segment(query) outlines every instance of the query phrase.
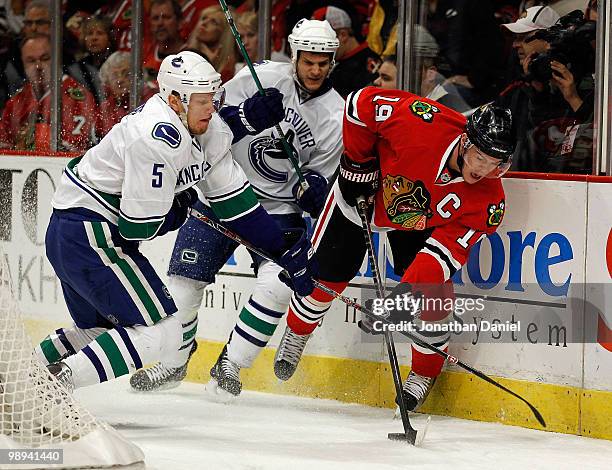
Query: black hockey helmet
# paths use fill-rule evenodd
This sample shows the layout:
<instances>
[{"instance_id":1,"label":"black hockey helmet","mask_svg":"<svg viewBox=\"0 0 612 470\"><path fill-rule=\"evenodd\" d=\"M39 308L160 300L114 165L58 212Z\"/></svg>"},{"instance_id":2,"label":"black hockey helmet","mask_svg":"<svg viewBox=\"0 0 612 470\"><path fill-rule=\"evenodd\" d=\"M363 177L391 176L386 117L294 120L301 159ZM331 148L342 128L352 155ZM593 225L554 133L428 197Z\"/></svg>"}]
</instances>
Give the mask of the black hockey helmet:
<instances>
[{"instance_id":1,"label":"black hockey helmet","mask_svg":"<svg viewBox=\"0 0 612 470\"><path fill-rule=\"evenodd\" d=\"M507 108L502 107L491 104L486 104L476 109L473 114L468 117L466 127L466 132L469 139L478 149L490 156L501 159L503 162L507 162L511 159L516 147L516 136L514 131L511 111Z\"/></svg>"}]
</instances>

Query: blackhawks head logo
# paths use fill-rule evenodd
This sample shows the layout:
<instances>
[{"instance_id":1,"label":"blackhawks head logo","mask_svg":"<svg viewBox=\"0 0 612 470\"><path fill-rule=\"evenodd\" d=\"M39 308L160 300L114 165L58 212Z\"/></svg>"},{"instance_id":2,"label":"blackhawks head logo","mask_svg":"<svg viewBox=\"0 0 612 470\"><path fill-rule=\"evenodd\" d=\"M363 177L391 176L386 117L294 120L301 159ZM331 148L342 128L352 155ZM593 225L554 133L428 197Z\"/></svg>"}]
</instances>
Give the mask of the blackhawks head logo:
<instances>
[{"instance_id":1,"label":"blackhawks head logo","mask_svg":"<svg viewBox=\"0 0 612 470\"><path fill-rule=\"evenodd\" d=\"M397 176L387 175L383 180L383 200L387 214L392 223L399 225L406 229L421 230L426 229L427 223L427 219L432 217L432 212L429 208L431 197L423 182L419 181L414 182L409 180L402 176Z\"/></svg>"},{"instance_id":2,"label":"blackhawks head logo","mask_svg":"<svg viewBox=\"0 0 612 470\"><path fill-rule=\"evenodd\" d=\"M487 222L487 226L491 227L494 226L499 226L504 216L505 203L502 199L499 204L490 204L488 207Z\"/></svg>"},{"instance_id":3,"label":"blackhawks head logo","mask_svg":"<svg viewBox=\"0 0 612 470\"><path fill-rule=\"evenodd\" d=\"M440 112L439 108L428 103L419 100L415 100L410 106L411 111L417 116L427 123L431 123L434 118L434 114Z\"/></svg>"}]
</instances>

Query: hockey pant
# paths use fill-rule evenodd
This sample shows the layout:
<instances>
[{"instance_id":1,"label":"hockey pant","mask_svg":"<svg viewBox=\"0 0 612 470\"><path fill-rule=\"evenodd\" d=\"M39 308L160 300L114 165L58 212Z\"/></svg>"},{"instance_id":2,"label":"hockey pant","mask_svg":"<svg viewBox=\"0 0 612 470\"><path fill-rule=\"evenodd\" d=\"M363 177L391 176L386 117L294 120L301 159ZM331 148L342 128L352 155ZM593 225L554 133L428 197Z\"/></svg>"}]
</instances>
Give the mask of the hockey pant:
<instances>
[{"instance_id":1,"label":"hockey pant","mask_svg":"<svg viewBox=\"0 0 612 470\"><path fill-rule=\"evenodd\" d=\"M59 278L68 309L74 321L73 328L57 330L46 338L35 350L45 363L54 362L62 358L71 367L75 388L101 382L133 372L146 363L157 361L164 355L180 347L181 339L180 323L172 315L177 309L167 289L146 258L138 249L138 242L125 240L119 235L117 227L91 211L79 209L63 211L54 210L47 231L45 243L48 258Z\"/></svg>"},{"instance_id":2,"label":"hockey pant","mask_svg":"<svg viewBox=\"0 0 612 470\"><path fill-rule=\"evenodd\" d=\"M337 199L340 191L332 191L328 197L324 210L315 227L312 242L319 268L319 282L341 293L358 272L362 264L367 251L362 227L355 209L343 204L343 211L339 207ZM311 295L301 298L294 294L291 299L286 323L296 333L302 335L311 334L322 320L332 304L333 297L316 288ZM400 276L414 259L426 240L431 235L432 229L423 231L396 231L388 232L388 239L393 258L394 271ZM412 369L418 374L431 377L439 375L443 365L443 358L427 349L412 344ZM417 329L423 331L423 323L446 322L452 314L444 310L424 310L417 321ZM439 332L417 333L423 340L444 350L448 348L450 332ZM444 296L452 296L452 284L449 282L440 288ZM350 210L354 211L349 220L342 211L346 212Z\"/></svg>"}]
</instances>

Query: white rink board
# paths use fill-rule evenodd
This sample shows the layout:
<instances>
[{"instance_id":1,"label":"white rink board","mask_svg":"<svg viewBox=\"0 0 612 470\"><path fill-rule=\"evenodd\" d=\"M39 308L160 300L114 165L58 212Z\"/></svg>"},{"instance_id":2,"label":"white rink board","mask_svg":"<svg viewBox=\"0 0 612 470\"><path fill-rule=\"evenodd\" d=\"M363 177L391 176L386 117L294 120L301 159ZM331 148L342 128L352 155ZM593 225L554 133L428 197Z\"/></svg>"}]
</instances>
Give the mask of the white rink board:
<instances>
[{"instance_id":1,"label":"white rink board","mask_svg":"<svg viewBox=\"0 0 612 470\"><path fill-rule=\"evenodd\" d=\"M484 240L470 272L479 273L485 279L493 274L497 281L490 290L474 286L464 266L462 278L466 285L457 287L458 293L477 293L502 298L505 302L490 302L483 317L508 318L538 311L542 306L527 305L523 302L545 302L553 304L567 304L567 296L543 292L536 276L548 273L553 283L560 287L571 274L571 286L567 294L581 301L585 277L586 215L587 187L593 212L597 200L608 205L594 213L589 228L589 261L601 259L610 227L611 211L605 194L612 193L612 184L588 184L580 182L507 179L503 181L508 195L508 213L494 240ZM0 232L23 311L30 317L66 323L69 318L61 294L61 290L44 255L44 229L49 216L52 193L67 159L2 156L0 160L1 181L12 181L12 201L6 200L6 188L3 194L2 209L6 215L10 204L10 225L3 218ZM503 345L461 343L453 345L452 352L486 372L508 377L565 385L582 386L583 349L582 344L548 345L545 336L537 345L512 343ZM202 309L198 337L219 341L227 339L242 303L247 299L253 282L252 278L235 276L228 273L250 274L250 257L241 248L236 255L237 265L227 265L213 288L215 307ZM308 346L308 354L371 360L383 360L383 345L362 343L351 313L347 316L343 304L336 303ZM596 345L586 345L585 350L585 381L588 388L612 390L612 373L601 374L601 370L612 371L612 353ZM170 234L142 245L143 250L164 278L175 234ZM525 292L519 292L508 277L521 275ZM554 318L554 307L545 307L547 317ZM360 289L350 288L346 294L358 297ZM360 276L354 282L370 282L366 277ZM589 282L595 272L589 263ZM37 209L23 208L23 200ZM282 327L271 342L277 344ZM405 354L408 348L399 346L400 353ZM39 175L36 185L32 175ZM610 277L604 269L600 274Z\"/></svg>"},{"instance_id":2,"label":"white rink board","mask_svg":"<svg viewBox=\"0 0 612 470\"><path fill-rule=\"evenodd\" d=\"M586 268L588 287L586 297L588 305L592 305L592 312L599 317L600 329L604 323L606 329L612 329L612 201L609 188L606 184L589 184L589 220L599 220L599 223L590 224L588 228ZM584 388L612 391L612 352L597 343L592 342L585 345Z\"/></svg>"}]
</instances>

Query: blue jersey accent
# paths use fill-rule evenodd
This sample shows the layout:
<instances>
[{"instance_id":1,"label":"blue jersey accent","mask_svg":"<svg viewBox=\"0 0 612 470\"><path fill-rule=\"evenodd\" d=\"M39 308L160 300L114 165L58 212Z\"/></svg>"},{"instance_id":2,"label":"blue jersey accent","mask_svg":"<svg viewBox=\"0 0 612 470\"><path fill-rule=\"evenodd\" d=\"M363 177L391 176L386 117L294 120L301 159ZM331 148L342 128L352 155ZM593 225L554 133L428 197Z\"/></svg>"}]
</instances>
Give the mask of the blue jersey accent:
<instances>
[{"instance_id":1,"label":"blue jersey accent","mask_svg":"<svg viewBox=\"0 0 612 470\"><path fill-rule=\"evenodd\" d=\"M172 123L162 122L155 125L152 131L152 137L157 140L160 140L166 143L172 148L178 148L181 142L181 136L180 132Z\"/></svg>"}]
</instances>

